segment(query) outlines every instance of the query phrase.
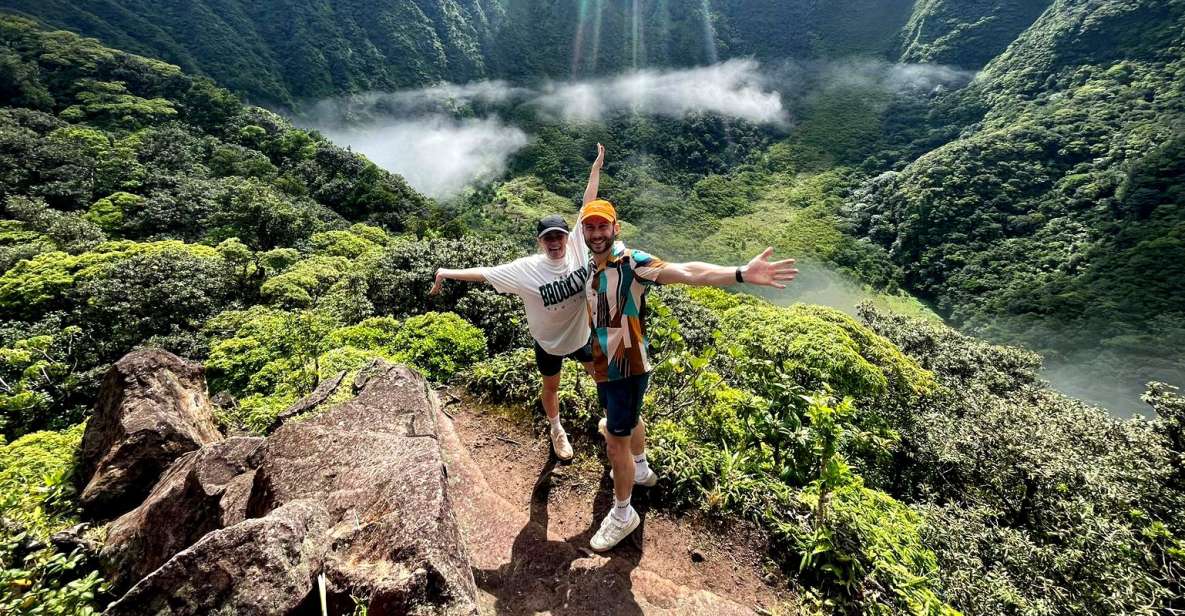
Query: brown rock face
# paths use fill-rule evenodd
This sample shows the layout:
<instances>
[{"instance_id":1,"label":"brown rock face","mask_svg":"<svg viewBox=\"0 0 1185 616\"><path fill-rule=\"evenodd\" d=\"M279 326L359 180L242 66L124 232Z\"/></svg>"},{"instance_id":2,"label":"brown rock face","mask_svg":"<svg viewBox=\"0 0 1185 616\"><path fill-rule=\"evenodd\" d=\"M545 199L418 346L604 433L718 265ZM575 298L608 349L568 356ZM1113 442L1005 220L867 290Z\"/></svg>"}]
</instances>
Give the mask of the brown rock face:
<instances>
[{"instance_id":1,"label":"brown rock face","mask_svg":"<svg viewBox=\"0 0 1185 616\"><path fill-rule=\"evenodd\" d=\"M171 466L141 505L113 522L109 529L102 557L108 568L108 578L114 588L123 589L147 575L181 551L195 543L208 533L238 523L246 518L246 503L257 459L251 459L263 446L265 439L258 437L233 437L184 455Z\"/></svg>"},{"instance_id":2,"label":"brown rock face","mask_svg":"<svg viewBox=\"0 0 1185 616\"><path fill-rule=\"evenodd\" d=\"M176 461L140 507L119 519L111 527L104 552L118 586L136 583L108 612L112 614L282 614L312 610L316 576L325 575L329 613L353 613L355 598L368 600L369 614L476 614L476 588L448 495L445 469L436 432L436 400L422 377L405 367L379 364L355 384L362 391L353 399L308 421L287 423L269 438L232 438L209 445Z\"/></svg>"},{"instance_id":3,"label":"brown rock face","mask_svg":"<svg viewBox=\"0 0 1185 616\"><path fill-rule=\"evenodd\" d=\"M113 365L104 378L94 415L87 425L80 451L81 458L77 478L82 489L79 503L94 517L113 517L129 510L138 504L172 462L182 455L220 439L206 391L202 367L162 350L148 349L131 352Z\"/></svg>"},{"instance_id":4,"label":"brown rock face","mask_svg":"<svg viewBox=\"0 0 1185 616\"><path fill-rule=\"evenodd\" d=\"M194 545L172 557L168 562L135 585L104 613L108 616L227 614L248 615L281 615L291 613L312 593L328 542L328 514L320 504L307 500L289 502L262 518L246 520L231 527L209 533Z\"/></svg>"},{"instance_id":5,"label":"brown rock face","mask_svg":"<svg viewBox=\"0 0 1185 616\"><path fill-rule=\"evenodd\" d=\"M256 473L249 514L264 514L280 503L307 498L324 505L333 521L332 544L324 563L331 613L352 611L351 595L369 598L369 614L450 613L475 613L475 588L466 551L460 537L450 503L434 418L436 401L423 378L405 367L380 364L364 383L364 388L353 400L309 421L286 425L268 439L263 461Z\"/></svg>"}]
</instances>

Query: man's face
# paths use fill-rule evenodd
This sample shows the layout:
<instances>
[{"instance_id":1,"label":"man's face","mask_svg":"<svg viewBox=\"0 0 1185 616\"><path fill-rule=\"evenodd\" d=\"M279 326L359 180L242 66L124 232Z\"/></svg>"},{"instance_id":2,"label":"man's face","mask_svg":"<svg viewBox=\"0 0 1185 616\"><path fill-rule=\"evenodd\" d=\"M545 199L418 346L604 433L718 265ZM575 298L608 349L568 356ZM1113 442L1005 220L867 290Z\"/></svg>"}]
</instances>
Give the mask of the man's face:
<instances>
[{"instance_id":1,"label":"man's face","mask_svg":"<svg viewBox=\"0 0 1185 616\"><path fill-rule=\"evenodd\" d=\"M543 251L549 259L557 260L564 258L565 254L567 239L567 234L560 231L550 231L539 238L540 245Z\"/></svg>"},{"instance_id":2,"label":"man's face","mask_svg":"<svg viewBox=\"0 0 1185 616\"><path fill-rule=\"evenodd\" d=\"M585 241L591 252L598 255L606 253L612 246L618 232L618 223L612 223L602 218L592 218L582 222Z\"/></svg>"}]
</instances>

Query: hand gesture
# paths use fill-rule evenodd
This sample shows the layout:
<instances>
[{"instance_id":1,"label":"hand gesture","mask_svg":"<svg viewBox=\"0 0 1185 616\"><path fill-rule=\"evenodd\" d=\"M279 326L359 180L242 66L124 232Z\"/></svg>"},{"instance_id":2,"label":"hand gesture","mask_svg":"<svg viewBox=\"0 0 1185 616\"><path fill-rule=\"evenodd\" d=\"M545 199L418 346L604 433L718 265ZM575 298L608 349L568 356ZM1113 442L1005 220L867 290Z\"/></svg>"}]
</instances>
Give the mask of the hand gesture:
<instances>
[{"instance_id":1,"label":"hand gesture","mask_svg":"<svg viewBox=\"0 0 1185 616\"><path fill-rule=\"evenodd\" d=\"M758 285L769 286L781 289L786 287L786 283L792 282L798 273L794 258L770 263L769 258L773 252L773 247L768 247L765 251L753 258L742 270L744 282Z\"/></svg>"},{"instance_id":2,"label":"hand gesture","mask_svg":"<svg viewBox=\"0 0 1185 616\"><path fill-rule=\"evenodd\" d=\"M440 293L442 286L444 280L446 279L442 272L442 270L438 269L435 275L435 279L434 284L430 290L428 294L433 295Z\"/></svg>"},{"instance_id":3,"label":"hand gesture","mask_svg":"<svg viewBox=\"0 0 1185 616\"><path fill-rule=\"evenodd\" d=\"M601 143L597 143L597 155L592 166L594 169L599 170L603 165L605 153L605 148Z\"/></svg>"}]
</instances>

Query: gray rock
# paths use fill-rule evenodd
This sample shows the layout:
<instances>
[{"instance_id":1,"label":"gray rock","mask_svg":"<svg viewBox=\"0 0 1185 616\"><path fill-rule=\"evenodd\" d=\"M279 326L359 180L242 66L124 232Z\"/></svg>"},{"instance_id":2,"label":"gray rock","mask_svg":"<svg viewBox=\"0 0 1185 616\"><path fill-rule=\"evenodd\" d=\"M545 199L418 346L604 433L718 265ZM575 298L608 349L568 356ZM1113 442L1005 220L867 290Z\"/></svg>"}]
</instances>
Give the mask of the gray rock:
<instances>
[{"instance_id":1,"label":"gray rock","mask_svg":"<svg viewBox=\"0 0 1185 616\"><path fill-rule=\"evenodd\" d=\"M116 581L125 586L144 575L111 609L110 614L211 613L271 614L310 610L316 575L325 575L329 613L352 613L355 597L368 600L369 614L476 614L476 588L449 497L435 421L437 402L423 378L406 367L380 363L371 366L356 397L312 419L285 424L267 439L230 438L189 454L170 469L142 506L112 524L105 553L119 573Z\"/></svg>"},{"instance_id":2,"label":"gray rock","mask_svg":"<svg viewBox=\"0 0 1185 616\"><path fill-rule=\"evenodd\" d=\"M115 517L137 506L168 467L180 456L222 438L215 425L211 404L208 399L202 367L159 349L134 350L114 364L104 377L94 415L88 423L82 442L76 480L82 488L79 502L91 516L99 518Z\"/></svg>"},{"instance_id":3,"label":"gray rock","mask_svg":"<svg viewBox=\"0 0 1185 616\"><path fill-rule=\"evenodd\" d=\"M299 500L285 504L262 518L245 520L231 527L211 532L141 580L104 612L108 616L231 614L248 616L289 614L310 597L329 541L327 512L321 504L308 500Z\"/></svg>"},{"instance_id":4,"label":"gray rock","mask_svg":"<svg viewBox=\"0 0 1185 616\"><path fill-rule=\"evenodd\" d=\"M245 519L247 498L258 458L252 458L263 446L265 439L261 437L233 437L184 455L171 466L141 505L113 522L109 528L102 556L109 580L116 589L126 588L166 562L177 553L195 543L209 532L232 525Z\"/></svg>"},{"instance_id":5,"label":"gray rock","mask_svg":"<svg viewBox=\"0 0 1185 616\"><path fill-rule=\"evenodd\" d=\"M324 563L331 613L352 610L352 596L369 597L370 614L443 613L476 613L476 588L448 495L442 457L435 430L435 399L421 376L403 366L375 365L357 397L318 417L296 424L287 424L270 437L256 479L248 514L263 514L279 504L296 499L311 499L324 504L334 522L332 544Z\"/></svg>"},{"instance_id":6,"label":"gray rock","mask_svg":"<svg viewBox=\"0 0 1185 616\"><path fill-rule=\"evenodd\" d=\"M337 375L329 379L323 380L319 383L311 394L299 400L277 416L270 425L267 431L272 432L280 427L284 422L293 417L307 412L322 404L336 392L347 372L343 370L337 373Z\"/></svg>"}]
</instances>

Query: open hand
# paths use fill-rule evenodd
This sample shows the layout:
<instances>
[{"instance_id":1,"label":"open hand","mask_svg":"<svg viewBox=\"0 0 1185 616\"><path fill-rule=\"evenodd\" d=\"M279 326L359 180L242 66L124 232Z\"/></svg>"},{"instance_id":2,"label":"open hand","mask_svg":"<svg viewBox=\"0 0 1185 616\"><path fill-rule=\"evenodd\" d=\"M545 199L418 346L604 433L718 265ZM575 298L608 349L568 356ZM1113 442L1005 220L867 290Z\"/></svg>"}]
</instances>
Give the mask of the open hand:
<instances>
[{"instance_id":1,"label":"open hand","mask_svg":"<svg viewBox=\"0 0 1185 616\"><path fill-rule=\"evenodd\" d=\"M600 169L603 165L605 153L605 148L601 143L597 143L597 156L593 164L593 169Z\"/></svg>"},{"instance_id":2,"label":"open hand","mask_svg":"<svg viewBox=\"0 0 1185 616\"><path fill-rule=\"evenodd\" d=\"M446 279L443 274L441 270L436 271L434 284L428 294L433 295L440 293L442 286L444 280Z\"/></svg>"},{"instance_id":3,"label":"open hand","mask_svg":"<svg viewBox=\"0 0 1185 616\"><path fill-rule=\"evenodd\" d=\"M742 270L742 276L745 282L758 285L769 286L781 289L794 280L798 273L794 258L770 263L769 258L773 252L773 247L768 247L765 251L753 258Z\"/></svg>"}]
</instances>

